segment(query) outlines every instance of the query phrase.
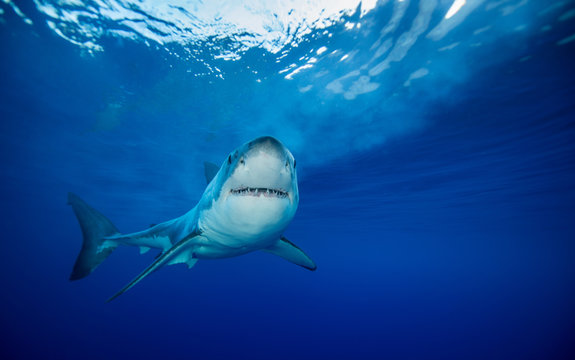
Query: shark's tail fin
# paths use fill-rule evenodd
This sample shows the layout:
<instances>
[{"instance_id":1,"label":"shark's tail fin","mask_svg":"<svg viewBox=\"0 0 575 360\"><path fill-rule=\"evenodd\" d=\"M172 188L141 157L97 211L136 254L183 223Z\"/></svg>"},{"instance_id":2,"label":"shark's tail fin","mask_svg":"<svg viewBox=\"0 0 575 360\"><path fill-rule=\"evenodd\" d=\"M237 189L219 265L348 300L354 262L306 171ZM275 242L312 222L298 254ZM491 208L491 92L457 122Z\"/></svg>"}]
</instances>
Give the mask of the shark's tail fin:
<instances>
[{"instance_id":1,"label":"shark's tail fin","mask_svg":"<svg viewBox=\"0 0 575 360\"><path fill-rule=\"evenodd\" d=\"M118 233L116 227L102 214L87 204L75 194L69 192L68 199L68 204L71 205L78 220L83 234L83 244L80 252L77 258L72 272L70 276L70 280L77 280L87 276L102 262L112 253L116 246L114 245L102 248L101 245L104 237Z\"/></svg>"}]
</instances>

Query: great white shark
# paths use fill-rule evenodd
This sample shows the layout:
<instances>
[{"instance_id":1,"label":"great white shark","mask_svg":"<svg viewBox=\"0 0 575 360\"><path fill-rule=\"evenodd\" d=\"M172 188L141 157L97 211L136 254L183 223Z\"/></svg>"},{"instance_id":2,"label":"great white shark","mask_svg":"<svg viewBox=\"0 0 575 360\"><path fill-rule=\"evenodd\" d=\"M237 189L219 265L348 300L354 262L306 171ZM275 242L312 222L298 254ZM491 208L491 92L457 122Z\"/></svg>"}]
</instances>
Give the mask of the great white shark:
<instances>
[{"instance_id":1,"label":"great white shark","mask_svg":"<svg viewBox=\"0 0 575 360\"><path fill-rule=\"evenodd\" d=\"M312 271L317 269L315 263L301 249L285 238L283 234L296 212L299 200L295 158L279 140L265 135L246 143L230 153L219 168L214 164L205 163L205 174L208 184L197 205L180 217L161 223L143 231L122 235L110 220L71 192L67 198L79 222L83 235L83 243L69 280L76 280L86 277L120 245L138 246L143 253L153 247L162 251L152 264L107 301L115 299L153 272L166 265L184 263L190 268L200 259L218 259L238 256L260 250L276 255Z\"/></svg>"}]
</instances>

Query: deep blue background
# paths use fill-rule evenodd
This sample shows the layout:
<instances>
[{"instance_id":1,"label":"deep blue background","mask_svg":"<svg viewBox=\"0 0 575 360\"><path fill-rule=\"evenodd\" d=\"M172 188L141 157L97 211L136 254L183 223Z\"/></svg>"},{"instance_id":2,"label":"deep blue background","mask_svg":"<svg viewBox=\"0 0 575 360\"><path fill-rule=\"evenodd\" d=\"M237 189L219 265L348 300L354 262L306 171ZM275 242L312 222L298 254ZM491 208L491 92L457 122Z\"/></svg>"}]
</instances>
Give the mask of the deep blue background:
<instances>
[{"instance_id":1,"label":"deep blue background","mask_svg":"<svg viewBox=\"0 0 575 360\"><path fill-rule=\"evenodd\" d=\"M189 110L200 117L227 103L247 117L249 108L234 91L243 85L241 74L229 80L237 86L205 88L207 95L188 109L162 108L179 94L165 93L166 100L141 90L156 85L169 74L169 63L149 49L132 45L95 57L80 57L77 50L40 26L33 31L13 17L1 30L2 57L0 95L0 225L3 233L0 243L0 357L8 359L49 358L57 359L184 358L306 359L335 358L570 359L575 353L575 94L574 43L556 47L555 42L566 34L553 33L522 44L525 54L538 54L527 61L501 61L480 69L467 82L450 86L449 95L418 102L422 91L404 95L414 108L425 106L426 126L365 151L351 151L323 162L306 159L305 145L294 155L303 166L300 178L300 209L286 236L305 250L319 265L314 274L266 254L252 254L223 261L201 262L189 272L179 265L161 270L110 305L103 301L151 262L154 254L138 255L136 250L121 248L88 279L70 284L67 279L80 245L80 230L66 200L67 191L75 191L113 220L121 230L133 231L186 212L200 195L201 162L174 169L194 153L219 162L236 144L195 146L194 133L180 133L176 115ZM129 89L141 96L137 102L126 98L123 116L130 123L92 130L94 113L112 111L105 106L114 89ZM164 116L154 119L144 118L151 108ZM266 91L247 87L245 98ZM233 131L233 122L222 126L219 132ZM214 131L214 144L226 136Z\"/></svg>"}]
</instances>

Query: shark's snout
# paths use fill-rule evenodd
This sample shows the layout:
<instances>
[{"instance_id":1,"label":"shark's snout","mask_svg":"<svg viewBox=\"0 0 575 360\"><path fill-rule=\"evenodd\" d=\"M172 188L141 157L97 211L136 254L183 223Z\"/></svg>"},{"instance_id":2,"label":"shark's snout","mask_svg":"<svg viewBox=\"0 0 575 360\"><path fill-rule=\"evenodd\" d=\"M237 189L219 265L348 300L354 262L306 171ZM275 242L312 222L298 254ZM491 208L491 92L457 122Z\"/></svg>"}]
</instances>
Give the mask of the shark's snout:
<instances>
[{"instance_id":1,"label":"shark's snout","mask_svg":"<svg viewBox=\"0 0 575 360\"><path fill-rule=\"evenodd\" d=\"M261 152L266 154L277 158L282 159L287 156L287 150L283 144L278 140L273 137L269 136L264 136L250 141L247 145L249 153L257 153Z\"/></svg>"}]
</instances>

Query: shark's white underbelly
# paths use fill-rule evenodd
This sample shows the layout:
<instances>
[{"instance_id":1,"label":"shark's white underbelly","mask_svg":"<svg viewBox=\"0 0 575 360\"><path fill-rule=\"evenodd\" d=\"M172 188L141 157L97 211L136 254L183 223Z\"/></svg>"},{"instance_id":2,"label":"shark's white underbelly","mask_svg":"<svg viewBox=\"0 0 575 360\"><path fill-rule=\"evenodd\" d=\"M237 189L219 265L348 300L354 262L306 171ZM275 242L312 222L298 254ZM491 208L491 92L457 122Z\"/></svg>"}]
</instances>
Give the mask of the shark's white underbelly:
<instances>
[{"instance_id":1,"label":"shark's white underbelly","mask_svg":"<svg viewBox=\"0 0 575 360\"><path fill-rule=\"evenodd\" d=\"M264 249L276 243L281 235L281 233L268 234L268 236L261 236L246 238L231 238L214 232L206 231L199 236L193 247L193 256L199 259L215 259L233 257L245 254L254 251Z\"/></svg>"},{"instance_id":2,"label":"shark's white underbelly","mask_svg":"<svg viewBox=\"0 0 575 360\"><path fill-rule=\"evenodd\" d=\"M201 211L198 215L198 228L201 233L194 249L194 256L199 259L212 259L232 257L267 248L276 243L293 217L293 213L287 199L278 199L243 197L233 197L227 199L224 205L216 202L208 209Z\"/></svg>"}]
</instances>

